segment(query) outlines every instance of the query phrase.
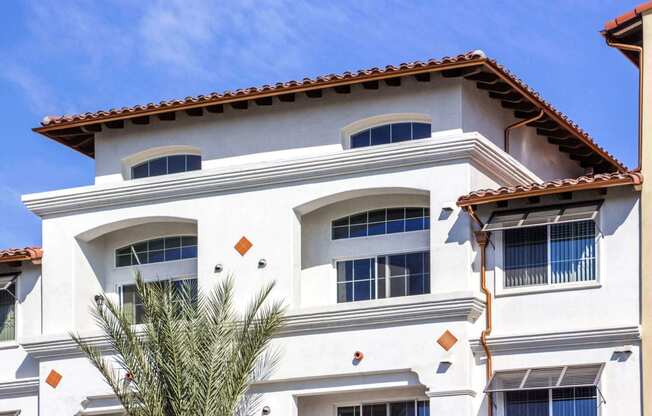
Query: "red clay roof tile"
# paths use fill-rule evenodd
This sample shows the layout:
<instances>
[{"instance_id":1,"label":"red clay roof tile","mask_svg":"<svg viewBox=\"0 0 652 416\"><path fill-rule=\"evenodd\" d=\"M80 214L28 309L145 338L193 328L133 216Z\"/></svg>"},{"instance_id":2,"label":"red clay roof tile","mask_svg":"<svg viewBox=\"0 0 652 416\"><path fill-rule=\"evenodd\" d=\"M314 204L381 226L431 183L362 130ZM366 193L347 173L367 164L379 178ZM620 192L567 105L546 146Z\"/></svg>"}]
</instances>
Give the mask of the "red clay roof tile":
<instances>
[{"instance_id":1,"label":"red clay roof tile","mask_svg":"<svg viewBox=\"0 0 652 416\"><path fill-rule=\"evenodd\" d=\"M568 192L576 190L606 188L606 187L628 185L640 185L643 181L643 177L641 173L637 171L621 172L583 176L576 178L562 179L524 185L478 190L458 198L457 205L462 207L472 205L477 205L505 200L515 199L550 194Z\"/></svg>"},{"instance_id":2,"label":"red clay roof tile","mask_svg":"<svg viewBox=\"0 0 652 416\"><path fill-rule=\"evenodd\" d=\"M0 249L0 263L30 260L34 263L39 263L42 258L43 254L43 250L38 247L26 247L24 248L14 248Z\"/></svg>"},{"instance_id":3,"label":"red clay roof tile","mask_svg":"<svg viewBox=\"0 0 652 416\"><path fill-rule=\"evenodd\" d=\"M347 71L341 74L329 74L301 80L247 88L231 91L218 92L192 97L187 97L183 100L170 100L147 104L71 115L53 116L46 116L39 127L34 130L92 157L93 153L83 151L58 138L57 131L66 128L155 114L168 110L173 111L257 98L261 96L279 95L307 89L327 88L343 82L350 83L359 83L372 79L386 78L405 75L421 71L440 71L451 67L456 68L462 66L482 66L503 78L534 104L541 107L548 115L564 128L568 130L617 170L626 171L624 165L599 145L575 123L545 100L538 93L493 59L488 59L483 51L477 50L452 57L402 63L398 66L388 65L382 68L375 67L351 72Z\"/></svg>"},{"instance_id":4,"label":"red clay roof tile","mask_svg":"<svg viewBox=\"0 0 652 416\"><path fill-rule=\"evenodd\" d=\"M608 32L620 26L625 23L635 19L639 17L642 13L648 10L652 9L652 1L648 1L637 6L633 9L617 17L606 22L604 26L604 30Z\"/></svg>"}]
</instances>

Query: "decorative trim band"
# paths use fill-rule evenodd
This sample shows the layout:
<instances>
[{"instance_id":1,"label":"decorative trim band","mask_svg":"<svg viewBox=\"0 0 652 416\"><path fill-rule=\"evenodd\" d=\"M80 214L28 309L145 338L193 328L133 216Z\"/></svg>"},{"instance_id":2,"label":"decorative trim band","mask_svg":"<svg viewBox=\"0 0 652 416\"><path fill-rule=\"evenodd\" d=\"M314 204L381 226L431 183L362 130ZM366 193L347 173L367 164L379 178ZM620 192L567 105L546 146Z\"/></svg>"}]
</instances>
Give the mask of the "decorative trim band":
<instances>
[{"instance_id":1,"label":"decorative trim band","mask_svg":"<svg viewBox=\"0 0 652 416\"><path fill-rule=\"evenodd\" d=\"M533 352L552 349L594 348L637 343L642 339L638 325L629 327L609 328L539 334L491 337L487 338L488 346L493 354L503 354ZM475 355L484 356L484 351L479 339L474 339L469 341L472 350Z\"/></svg>"},{"instance_id":2,"label":"decorative trim band","mask_svg":"<svg viewBox=\"0 0 652 416\"><path fill-rule=\"evenodd\" d=\"M430 398L439 397L464 396L469 396L473 398L476 397L477 393L475 390L469 389L457 389L459 390L436 391L426 391L426 396Z\"/></svg>"},{"instance_id":3,"label":"decorative trim band","mask_svg":"<svg viewBox=\"0 0 652 416\"><path fill-rule=\"evenodd\" d=\"M425 295L416 300L407 297L402 299L394 298L381 301L365 307L345 305L345 309L341 306L291 312L287 316L286 325L278 336L293 336L316 332L338 330L342 331L371 326L381 326L396 323L409 323L442 320L462 320L473 322L481 315L484 309L484 303L471 292L456 292L444 295ZM65 335L43 337L27 340L21 340L20 344L26 352L36 359L72 356L79 356L81 352L71 338ZM110 345L105 336L93 334L83 339L102 351L110 351Z\"/></svg>"},{"instance_id":4,"label":"decorative trim band","mask_svg":"<svg viewBox=\"0 0 652 416\"><path fill-rule=\"evenodd\" d=\"M5 382L0 382L0 398L37 394L39 386L39 380L37 376L33 378L28 378Z\"/></svg>"},{"instance_id":5,"label":"decorative trim band","mask_svg":"<svg viewBox=\"0 0 652 416\"><path fill-rule=\"evenodd\" d=\"M237 189L241 190L254 187L269 186L336 176L442 163L458 160L465 160L483 167L509 185L527 184L539 181L538 177L479 133L460 133L447 137L420 140L393 146L381 146L350 150L321 156L288 161L283 161L192 172L113 184L98 185L34 194L25 195L22 199L28 209L40 216L73 212L89 209L111 207L187 197L194 197Z\"/></svg>"}]
</instances>

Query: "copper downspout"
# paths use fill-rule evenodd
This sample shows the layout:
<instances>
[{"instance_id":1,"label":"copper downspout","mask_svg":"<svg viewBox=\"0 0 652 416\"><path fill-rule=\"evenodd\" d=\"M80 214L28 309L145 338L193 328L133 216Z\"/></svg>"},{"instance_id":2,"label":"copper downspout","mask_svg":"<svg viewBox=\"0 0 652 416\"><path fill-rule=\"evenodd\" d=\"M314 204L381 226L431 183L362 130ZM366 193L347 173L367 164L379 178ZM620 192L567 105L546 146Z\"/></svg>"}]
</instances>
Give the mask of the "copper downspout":
<instances>
[{"instance_id":1,"label":"copper downspout","mask_svg":"<svg viewBox=\"0 0 652 416\"><path fill-rule=\"evenodd\" d=\"M504 131L504 151L509 154L509 142L510 134L511 130L528 124L538 120L544 116L544 110L540 110L539 114L531 118L524 120L518 121L506 127Z\"/></svg>"},{"instance_id":2,"label":"copper downspout","mask_svg":"<svg viewBox=\"0 0 652 416\"><path fill-rule=\"evenodd\" d=\"M486 248L489 241L490 232L482 231L474 232L476 240L480 248L480 270L481 290L485 296L486 310L486 319L485 330L482 331L480 341L486 356L486 377L488 383L493 375L493 357L487 343L487 337L492 333L492 295L487 285L486 276ZM482 228L483 224L475 212L472 206L463 207L471 218ZM490 393L487 397L487 416L493 416L493 397Z\"/></svg>"},{"instance_id":3,"label":"copper downspout","mask_svg":"<svg viewBox=\"0 0 652 416\"><path fill-rule=\"evenodd\" d=\"M635 52L639 54L639 97L638 116L639 120L638 133L638 169L642 169L642 156L643 152L642 150L643 142L642 138L643 132L643 122L642 118L643 114L643 95L644 91L643 87L644 83L644 65L643 48L639 46L612 42L606 39L608 46L623 50Z\"/></svg>"}]
</instances>

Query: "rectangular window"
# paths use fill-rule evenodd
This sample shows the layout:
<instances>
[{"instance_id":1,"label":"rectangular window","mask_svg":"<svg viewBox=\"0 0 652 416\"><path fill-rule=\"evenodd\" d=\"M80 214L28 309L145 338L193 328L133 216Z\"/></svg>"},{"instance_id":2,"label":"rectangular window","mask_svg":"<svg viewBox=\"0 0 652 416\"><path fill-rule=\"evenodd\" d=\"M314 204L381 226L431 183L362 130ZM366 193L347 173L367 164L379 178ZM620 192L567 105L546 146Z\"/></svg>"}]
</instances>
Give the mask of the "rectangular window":
<instances>
[{"instance_id":1,"label":"rectangular window","mask_svg":"<svg viewBox=\"0 0 652 416\"><path fill-rule=\"evenodd\" d=\"M592 220L584 221L561 223L532 227L508 229L503 231L504 284L505 288L541 285L593 281L597 280L596 229L595 224Z\"/></svg>"},{"instance_id":2,"label":"rectangular window","mask_svg":"<svg viewBox=\"0 0 652 416\"><path fill-rule=\"evenodd\" d=\"M430 251L390 255L385 255L369 258L341 261L337 262L337 297L338 303L366 300L389 297L409 296L430 293Z\"/></svg>"},{"instance_id":3,"label":"rectangular window","mask_svg":"<svg viewBox=\"0 0 652 416\"><path fill-rule=\"evenodd\" d=\"M13 341L15 338L15 282L8 284L7 288L0 290L0 342L9 341Z\"/></svg>"},{"instance_id":4,"label":"rectangular window","mask_svg":"<svg viewBox=\"0 0 652 416\"><path fill-rule=\"evenodd\" d=\"M509 391L504 393L504 400L505 416L597 416L598 412L598 406L597 389L594 385L587 387L579 387L552 389L529 390L517 391Z\"/></svg>"},{"instance_id":5,"label":"rectangular window","mask_svg":"<svg viewBox=\"0 0 652 416\"><path fill-rule=\"evenodd\" d=\"M429 401L423 400L410 400L406 401L383 403L375 403L341 407L337 407L337 416L429 416Z\"/></svg>"},{"instance_id":6,"label":"rectangular window","mask_svg":"<svg viewBox=\"0 0 652 416\"><path fill-rule=\"evenodd\" d=\"M144 315L144 310L142 300L138 294L135 284L122 286L122 306L123 310L134 324L141 324L145 322ZM191 303L196 303L197 299L197 278L185 278L187 279L163 280L146 283L149 285L157 285L173 284L174 293L178 296L190 296Z\"/></svg>"}]
</instances>

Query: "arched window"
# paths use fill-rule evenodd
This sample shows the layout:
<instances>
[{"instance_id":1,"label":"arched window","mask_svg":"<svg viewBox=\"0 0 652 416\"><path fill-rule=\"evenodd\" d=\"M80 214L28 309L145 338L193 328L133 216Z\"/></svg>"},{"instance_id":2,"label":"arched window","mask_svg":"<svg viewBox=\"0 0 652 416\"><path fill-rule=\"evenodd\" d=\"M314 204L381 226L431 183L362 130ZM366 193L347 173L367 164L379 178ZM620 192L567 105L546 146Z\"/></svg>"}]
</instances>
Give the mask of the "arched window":
<instances>
[{"instance_id":1,"label":"arched window","mask_svg":"<svg viewBox=\"0 0 652 416\"><path fill-rule=\"evenodd\" d=\"M116 250L115 255L115 261L116 267L121 267L162 262L193 258L197 257L197 236L171 236L134 243Z\"/></svg>"},{"instance_id":2,"label":"arched window","mask_svg":"<svg viewBox=\"0 0 652 416\"><path fill-rule=\"evenodd\" d=\"M431 137L431 124L422 122L399 122L397 123L385 124L360 131L350 136L351 144L351 148L357 148L406 141L428 138Z\"/></svg>"},{"instance_id":3,"label":"arched window","mask_svg":"<svg viewBox=\"0 0 652 416\"><path fill-rule=\"evenodd\" d=\"M181 154L160 157L148 160L132 167L131 170L131 178L135 179L170 174L197 170L201 170L201 155Z\"/></svg>"},{"instance_id":4,"label":"arched window","mask_svg":"<svg viewBox=\"0 0 652 416\"><path fill-rule=\"evenodd\" d=\"M415 207L407 207L405 208L390 208L368 211L348 216L332 221L332 240L387 234L423 230L430 228L430 213L429 208Z\"/></svg>"}]
</instances>

